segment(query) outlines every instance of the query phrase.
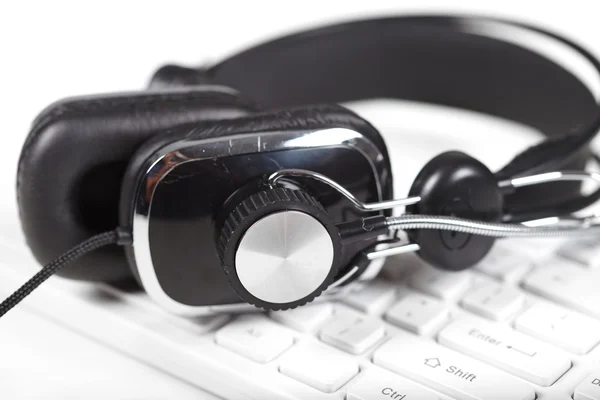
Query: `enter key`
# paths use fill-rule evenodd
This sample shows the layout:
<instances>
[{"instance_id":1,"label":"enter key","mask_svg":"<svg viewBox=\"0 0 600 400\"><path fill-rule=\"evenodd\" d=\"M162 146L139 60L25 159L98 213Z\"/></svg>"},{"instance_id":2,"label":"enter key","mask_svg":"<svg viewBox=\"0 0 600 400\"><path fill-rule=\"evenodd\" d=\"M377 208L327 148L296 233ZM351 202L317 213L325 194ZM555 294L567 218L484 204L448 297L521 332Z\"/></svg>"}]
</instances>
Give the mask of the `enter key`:
<instances>
[{"instance_id":1,"label":"enter key","mask_svg":"<svg viewBox=\"0 0 600 400\"><path fill-rule=\"evenodd\" d=\"M550 386L571 367L571 361L562 351L524 335L507 328L490 323L468 320L454 321L439 333L438 338L439 343L467 354L486 362L517 376L541 386Z\"/></svg>"}]
</instances>

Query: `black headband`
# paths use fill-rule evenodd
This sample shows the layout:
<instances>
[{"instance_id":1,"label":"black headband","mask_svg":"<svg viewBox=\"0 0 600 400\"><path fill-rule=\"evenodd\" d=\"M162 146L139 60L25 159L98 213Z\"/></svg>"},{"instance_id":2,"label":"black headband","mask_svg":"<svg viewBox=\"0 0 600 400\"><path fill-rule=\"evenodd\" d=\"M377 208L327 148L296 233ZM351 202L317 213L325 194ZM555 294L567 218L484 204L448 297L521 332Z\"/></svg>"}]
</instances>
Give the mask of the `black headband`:
<instances>
[{"instance_id":1,"label":"black headband","mask_svg":"<svg viewBox=\"0 0 600 400\"><path fill-rule=\"evenodd\" d=\"M207 69L193 70L176 67L164 67L154 76L153 85L213 83L233 87L245 96L269 108L320 103L335 103L374 98L390 98L425 102L467 109L512 120L537 129L550 139L523 152L497 173L499 179L566 168L583 168L590 155L588 145L600 128L600 108L592 91L574 73L520 42L519 32L549 41L576 52L595 69L594 73L600 76L600 63L585 50L568 40L537 28L495 19L464 17L415 16L382 19L341 24L285 37L251 48ZM579 184L562 184L564 191L566 200L579 190ZM529 198L528 202L515 201L512 207L518 213L531 206L530 196L524 196ZM560 207L554 185L552 203L558 211ZM542 199L535 207L544 206ZM512 34L514 39L506 40Z\"/></svg>"}]
</instances>

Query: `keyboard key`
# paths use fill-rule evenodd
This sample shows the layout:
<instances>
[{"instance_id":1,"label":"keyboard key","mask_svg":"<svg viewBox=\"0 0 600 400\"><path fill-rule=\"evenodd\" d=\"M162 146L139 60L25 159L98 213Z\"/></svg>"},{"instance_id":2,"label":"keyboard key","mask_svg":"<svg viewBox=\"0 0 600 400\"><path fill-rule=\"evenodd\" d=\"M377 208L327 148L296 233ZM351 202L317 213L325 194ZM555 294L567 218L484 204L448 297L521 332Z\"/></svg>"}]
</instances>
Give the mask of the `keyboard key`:
<instances>
[{"instance_id":1,"label":"keyboard key","mask_svg":"<svg viewBox=\"0 0 600 400\"><path fill-rule=\"evenodd\" d=\"M379 279L377 279L369 283L359 291L350 293L344 300L345 303L363 312L370 314L378 314L395 300L396 294L396 286L391 282Z\"/></svg>"},{"instance_id":2,"label":"keyboard key","mask_svg":"<svg viewBox=\"0 0 600 400\"><path fill-rule=\"evenodd\" d=\"M586 354L600 342L600 322L586 316L549 304L536 304L517 317L514 324L516 329L520 331L560 347L573 353L581 355Z\"/></svg>"},{"instance_id":3,"label":"keyboard key","mask_svg":"<svg viewBox=\"0 0 600 400\"><path fill-rule=\"evenodd\" d=\"M566 356L550 346L521 334L495 324L483 322L476 322L468 320L457 320L443 329L438 336L438 341L444 345L498 367L512 374L542 386L549 386L553 383L571 367L571 362Z\"/></svg>"},{"instance_id":4,"label":"keyboard key","mask_svg":"<svg viewBox=\"0 0 600 400\"><path fill-rule=\"evenodd\" d=\"M595 317L600 317L600 290L598 290L598 284L600 281L600 269L585 269L571 262L564 260L558 260L536 268L529 274L524 279L522 284L527 290L558 303Z\"/></svg>"},{"instance_id":5,"label":"keyboard key","mask_svg":"<svg viewBox=\"0 0 600 400\"><path fill-rule=\"evenodd\" d=\"M584 266L592 268L600 266L600 242L596 236L595 236L577 238L577 239L570 240L558 249L557 254L565 258L576 262Z\"/></svg>"},{"instance_id":6,"label":"keyboard key","mask_svg":"<svg viewBox=\"0 0 600 400\"><path fill-rule=\"evenodd\" d=\"M408 334L404 334L385 343L374 352L373 359L374 363L448 395L458 400L486 400L495 399L532 400L536 397L534 390L526 383L488 365L426 340Z\"/></svg>"},{"instance_id":7,"label":"keyboard key","mask_svg":"<svg viewBox=\"0 0 600 400\"><path fill-rule=\"evenodd\" d=\"M239 318L217 331L215 337L216 343L239 354L261 363L266 363L274 359L291 346L294 340L292 334L284 328L269 320L262 315L248 315Z\"/></svg>"},{"instance_id":8,"label":"keyboard key","mask_svg":"<svg viewBox=\"0 0 600 400\"><path fill-rule=\"evenodd\" d=\"M293 309L282 311L275 311L270 313L271 318L298 331L305 332L312 332L318 328L321 324L331 317L333 310L332 304L327 302L320 303L314 303Z\"/></svg>"},{"instance_id":9,"label":"keyboard key","mask_svg":"<svg viewBox=\"0 0 600 400\"><path fill-rule=\"evenodd\" d=\"M383 265L380 275L386 280L391 281L396 283L403 282L418 269L428 264L415 254L411 253L406 253L394 256L387 257L384 266Z\"/></svg>"},{"instance_id":10,"label":"keyboard key","mask_svg":"<svg viewBox=\"0 0 600 400\"><path fill-rule=\"evenodd\" d=\"M300 343L285 354L281 359L279 371L283 374L308 385L323 392L330 393L336 391L359 372L359 367L354 358L345 355L333 349L321 345L306 343Z\"/></svg>"},{"instance_id":11,"label":"keyboard key","mask_svg":"<svg viewBox=\"0 0 600 400\"><path fill-rule=\"evenodd\" d=\"M523 304L524 298L518 290L510 287L504 287L496 283L490 283L469 292L461 301L462 306L466 309L487 318L494 320L503 320L519 311Z\"/></svg>"},{"instance_id":12,"label":"keyboard key","mask_svg":"<svg viewBox=\"0 0 600 400\"><path fill-rule=\"evenodd\" d=\"M409 293L393 305L385 315L385 318L390 322L412 332L423 335L427 335L431 333L441 326L448 319L448 312L443 303L436 299L417 293Z\"/></svg>"},{"instance_id":13,"label":"keyboard key","mask_svg":"<svg viewBox=\"0 0 600 400\"><path fill-rule=\"evenodd\" d=\"M335 316L331 321L324 325L320 332L320 339L324 342L332 345L352 354L361 354L381 341L385 336L385 329L378 319L372 317L349 311L345 311Z\"/></svg>"},{"instance_id":14,"label":"keyboard key","mask_svg":"<svg viewBox=\"0 0 600 400\"><path fill-rule=\"evenodd\" d=\"M582 382L576 387L574 396L574 400L600 400L600 369L592 373Z\"/></svg>"},{"instance_id":15,"label":"keyboard key","mask_svg":"<svg viewBox=\"0 0 600 400\"><path fill-rule=\"evenodd\" d=\"M348 388L347 393L346 400L386 400L390 399L401 400L438 400L439 396L435 393L420 386L398 375L393 374L387 371L373 366L359 376L357 380Z\"/></svg>"},{"instance_id":16,"label":"keyboard key","mask_svg":"<svg viewBox=\"0 0 600 400\"><path fill-rule=\"evenodd\" d=\"M532 268L533 264L530 258L520 251L503 246L495 245L488 255L479 263L474 267L479 271L485 274L506 282L514 282L521 278L524 274Z\"/></svg>"},{"instance_id":17,"label":"keyboard key","mask_svg":"<svg viewBox=\"0 0 600 400\"><path fill-rule=\"evenodd\" d=\"M514 238L504 239L501 241L501 245L509 249L516 251L529 257L532 261L545 260L549 258L554 257L558 248L563 245L565 241L564 237L556 236L558 237L518 238Z\"/></svg>"},{"instance_id":18,"label":"keyboard key","mask_svg":"<svg viewBox=\"0 0 600 400\"><path fill-rule=\"evenodd\" d=\"M471 282L469 272L465 271L457 272L452 272L442 271L429 266L424 266L417 271L410 279L410 285L417 289L440 299L453 299L458 297L469 288Z\"/></svg>"},{"instance_id":19,"label":"keyboard key","mask_svg":"<svg viewBox=\"0 0 600 400\"><path fill-rule=\"evenodd\" d=\"M475 272L471 274L471 278L470 287L467 291L466 294L467 294L474 290L486 285L493 283L497 283L497 280L489 276L482 273L476 272Z\"/></svg>"}]
</instances>

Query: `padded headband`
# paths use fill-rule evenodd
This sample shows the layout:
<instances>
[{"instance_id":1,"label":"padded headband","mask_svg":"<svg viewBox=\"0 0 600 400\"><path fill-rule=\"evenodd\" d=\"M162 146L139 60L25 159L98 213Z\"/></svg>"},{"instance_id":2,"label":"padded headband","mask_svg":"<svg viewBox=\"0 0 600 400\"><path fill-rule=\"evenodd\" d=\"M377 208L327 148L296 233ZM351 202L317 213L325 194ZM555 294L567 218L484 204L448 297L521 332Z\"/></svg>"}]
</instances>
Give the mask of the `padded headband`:
<instances>
[{"instance_id":1,"label":"padded headband","mask_svg":"<svg viewBox=\"0 0 600 400\"><path fill-rule=\"evenodd\" d=\"M530 33L537 33L570 46L588 59L600 73L600 65L593 57L571 43L550 34L515 24L485 19L434 17L402 17L343 24L287 37L258 46L230 58L206 71L210 81L237 89L246 96L270 108L303 104L334 103L373 98L391 98L432 103L468 109L516 121L537 129L548 137L559 137L576 133L588 133L591 124L595 123L593 134L597 132L600 113L597 100L588 88L572 73L540 54L521 46L485 34L503 27L524 29ZM510 168L515 173L525 172L528 167Z\"/></svg>"},{"instance_id":2,"label":"padded headband","mask_svg":"<svg viewBox=\"0 0 600 400\"><path fill-rule=\"evenodd\" d=\"M551 139L529 149L496 174L499 179L563 168L582 168L589 157L588 144L600 128L600 113L597 100L591 90L574 74L538 52L532 50L524 38L533 37L574 51L600 75L600 64L589 53L568 40L536 28L497 19L429 16L425 17L398 17L342 24L289 36L257 46L234 56L206 70L193 70L169 66L159 71L153 80L153 85L213 83L226 85L240 91L244 96L261 103L268 108L330 102L335 103L374 98L390 98L425 102L462 108L508 119L533 127ZM579 186L575 184L561 184L566 190L558 190L571 196ZM526 188L518 190L528 199L534 192ZM531 207L528 201L512 201L512 208L519 209L519 202ZM553 186L552 202L557 203L557 187ZM545 200L541 200L535 207L542 206Z\"/></svg>"}]
</instances>

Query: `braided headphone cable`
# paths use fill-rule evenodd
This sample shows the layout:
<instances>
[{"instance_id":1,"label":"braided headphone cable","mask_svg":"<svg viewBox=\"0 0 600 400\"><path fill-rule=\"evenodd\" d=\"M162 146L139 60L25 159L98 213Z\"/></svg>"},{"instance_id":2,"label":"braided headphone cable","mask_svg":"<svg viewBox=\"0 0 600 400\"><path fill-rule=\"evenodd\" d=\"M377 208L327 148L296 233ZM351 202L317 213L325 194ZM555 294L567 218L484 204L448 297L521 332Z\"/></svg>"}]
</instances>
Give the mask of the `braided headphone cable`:
<instances>
[{"instance_id":1,"label":"braided headphone cable","mask_svg":"<svg viewBox=\"0 0 600 400\"><path fill-rule=\"evenodd\" d=\"M46 280L65 266L86 254L102 247L113 244L124 245L132 243L131 234L120 229L111 230L94 236L86 240L67 251L51 262L47 264L36 274L0 304L0 317L4 316L7 312L17 305Z\"/></svg>"}]
</instances>

